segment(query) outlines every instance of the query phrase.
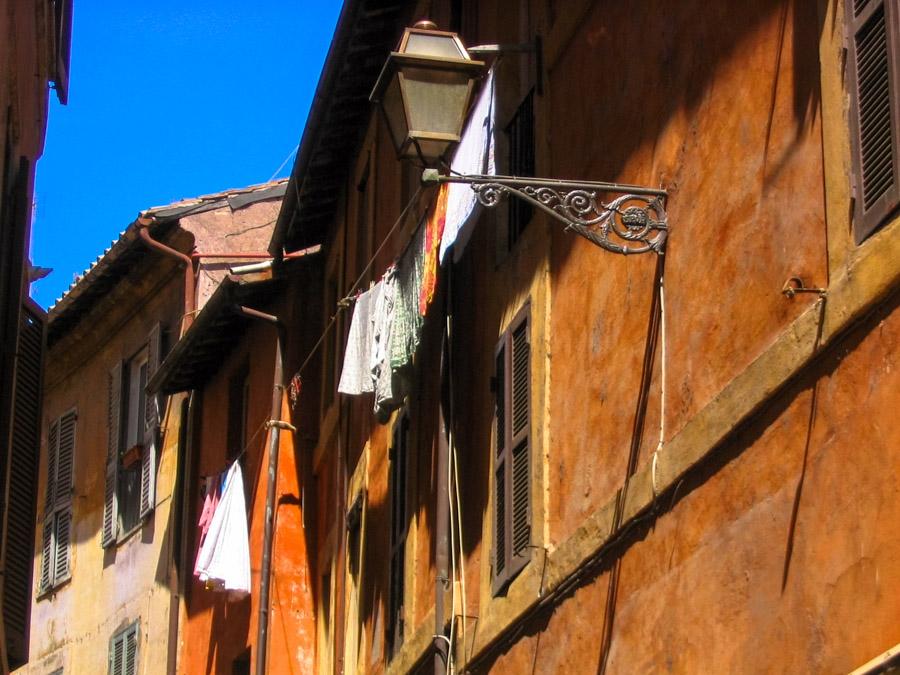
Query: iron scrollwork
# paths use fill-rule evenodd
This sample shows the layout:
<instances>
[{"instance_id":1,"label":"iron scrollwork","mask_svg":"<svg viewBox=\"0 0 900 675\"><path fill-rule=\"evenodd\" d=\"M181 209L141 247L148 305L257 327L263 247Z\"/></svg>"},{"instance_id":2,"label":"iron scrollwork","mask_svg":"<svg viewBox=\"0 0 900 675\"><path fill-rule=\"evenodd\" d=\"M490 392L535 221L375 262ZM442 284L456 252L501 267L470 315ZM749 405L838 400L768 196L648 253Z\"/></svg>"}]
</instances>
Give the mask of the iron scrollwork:
<instances>
[{"instance_id":1,"label":"iron scrollwork","mask_svg":"<svg viewBox=\"0 0 900 675\"><path fill-rule=\"evenodd\" d=\"M654 252L663 255L668 233L667 215L665 209L666 190L612 183L567 181L563 180L484 175L442 175L435 169L426 169L422 176L423 184L463 183L471 186L479 203L487 208L494 208L507 196L523 199L565 225L567 230L571 230L605 250L626 255ZM621 195L604 203L599 197L605 194Z\"/></svg>"},{"instance_id":2,"label":"iron scrollwork","mask_svg":"<svg viewBox=\"0 0 900 675\"><path fill-rule=\"evenodd\" d=\"M607 203L599 200L603 190L590 186L570 188L534 183L520 185L496 181L486 182L472 181L471 185L479 203L488 208L496 207L504 197L511 196L525 200L566 225L566 229L573 231L606 250L627 255L649 252L663 253L668 231L667 219L662 194L632 194L627 192Z\"/></svg>"}]
</instances>

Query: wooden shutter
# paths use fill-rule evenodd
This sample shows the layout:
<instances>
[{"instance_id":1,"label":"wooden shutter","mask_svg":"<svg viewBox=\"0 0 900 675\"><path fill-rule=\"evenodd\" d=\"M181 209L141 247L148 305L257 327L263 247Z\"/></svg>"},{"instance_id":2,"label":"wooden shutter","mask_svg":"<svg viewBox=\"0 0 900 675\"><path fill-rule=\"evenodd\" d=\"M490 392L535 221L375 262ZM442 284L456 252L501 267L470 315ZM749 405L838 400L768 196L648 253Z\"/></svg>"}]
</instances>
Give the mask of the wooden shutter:
<instances>
[{"instance_id":1,"label":"wooden shutter","mask_svg":"<svg viewBox=\"0 0 900 675\"><path fill-rule=\"evenodd\" d=\"M6 523L7 546L3 582L3 620L10 668L14 670L28 661L29 619L32 591L38 475L40 453L41 397L45 324L45 313L27 300L22 309L15 379Z\"/></svg>"},{"instance_id":2,"label":"wooden shutter","mask_svg":"<svg viewBox=\"0 0 900 675\"><path fill-rule=\"evenodd\" d=\"M498 591L523 568L530 558L531 528L530 412L530 356L528 310L527 305L518 314L500 340L495 351L495 425L496 451L494 467L494 593Z\"/></svg>"},{"instance_id":3,"label":"wooden shutter","mask_svg":"<svg viewBox=\"0 0 900 675\"><path fill-rule=\"evenodd\" d=\"M48 464L44 509L41 561L39 592L45 591L52 587L53 581L53 571L55 567L53 538L55 526L55 521L56 470L59 442L59 418L51 423L48 434L47 453L47 466Z\"/></svg>"},{"instance_id":4,"label":"wooden shutter","mask_svg":"<svg viewBox=\"0 0 900 675\"><path fill-rule=\"evenodd\" d=\"M124 675L124 634L120 634L113 637L110 642L109 659L109 675Z\"/></svg>"},{"instance_id":5,"label":"wooden shutter","mask_svg":"<svg viewBox=\"0 0 900 675\"><path fill-rule=\"evenodd\" d=\"M118 362L110 372L108 382L108 447L106 467L105 495L101 542L103 547L108 547L115 543L118 531L117 492L117 477L121 436L123 376L123 362Z\"/></svg>"},{"instance_id":6,"label":"wooden shutter","mask_svg":"<svg viewBox=\"0 0 900 675\"><path fill-rule=\"evenodd\" d=\"M123 675L136 675L137 671L138 641L138 624L134 623L131 628L127 630L123 637Z\"/></svg>"},{"instance_id":7,"label":"wooden shutter","mask_svg":"<svg viewBox=\"0 0 900 675\"><path fill-rule=\"evenodd\" d=\"M53 556L54 550L53 544L54 522L52 515L44 519L42 535L42 547L40 577L39 592L43 592L52 587L52 574L54 566Z\"/></svg>"},{"instance_id":8,"label":"wooden shutter","mask_svg":"<svg viewBox=\"0 0 900 675\"><path fill-rule=\"evenodd\" d=\"M396 654L403 642L405 611L405 546L408 530L407 487L408 445L410 421L408 413L405 409L398 417L394 426L390 462L390 484L391 506L390 540L391 550L389 578L388 615L386 624L387 634L387 653L390 658Z\"/></svg>"},{"instance_id":9,"label":"wooden shutter","mask_svg":"<svg viewBox=\"0 0 900 675\"><path fill-rule=\"evenodd\" d=\"M140 517L144 518L152 511L155 505L156 469L156 459L159 436L160 412L160 399L157 395L148 393L145 398L143 448L141 463ZM161 356L161 324L156 324L149 335L148 342L147 379L148 383L159 367Z\"/></svg>"},{"instance_id":10,"label":"wooden shutter","mask_svg":"<svg viewBox=\"0 0 900 675\"><path fill-rule=\"evenodd\" d=\"M53 570L53 585L58 584L70 576L70 556L73 477L77 414L73 409L59 419L59 437L56 467L54 516L55 520L53 538L54 557Z\"/></svg>"},{"instance_id":11,"label":"wooden shutter","mask_svg":"<svg viewBox=\"0 0 900 675\"><path fill-rule=\"evenodd\" d=\"M900 204L900 99L900 0L845 0L848 39L852 158L855 183L854 235L858 244L888 218Z\"/></svg>"}]
</instances>

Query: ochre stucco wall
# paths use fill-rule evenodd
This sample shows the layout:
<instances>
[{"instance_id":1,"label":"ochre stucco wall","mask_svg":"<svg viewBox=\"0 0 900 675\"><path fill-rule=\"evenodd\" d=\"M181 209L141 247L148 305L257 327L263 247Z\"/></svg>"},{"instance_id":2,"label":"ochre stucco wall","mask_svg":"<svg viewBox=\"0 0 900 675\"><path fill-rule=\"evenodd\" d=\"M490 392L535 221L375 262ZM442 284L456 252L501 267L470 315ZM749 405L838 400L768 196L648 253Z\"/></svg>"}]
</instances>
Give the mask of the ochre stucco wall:
<instances>
[{"instance_id":1,"label":"ochre stucco wall","mask_svg":"<svg viewBox=\"0 0 900 675\"><path fill-rule=\"evenodd\" d=\"M176 331L182 314L181 278L170 265L152 259L138 264L128 281L115 288L86 320L91 324L87 335L73 342L71 334L52 346L47 354L40 471L38 475L38 522L35 545L35 565L39 567L41 527L47 476L47 433L50 422L74 407L77 411L70 580L53 593L33 602L30 663L17 672L43 674L61 666L71 673L104 673L107 669L109 639L119 629L140 618L139 672L153 673L166 671L170 602L168 555L170 512L177 458L178 397L170 397L171 409L165 424L157 474L157 509L144 525L116 546L104 550L100 543L103 512L108 420L108 375L115 362L131 357L143 345L156 321ZM36 571L34 582L36 590L40 575ZM152 265L158 274L146 274Z\"/></svg>"},{"instance_id":2,"label":"ochre stucco wall","mask_svg":"<svg viewBox=\"0 0 900 675\"><path fill-rule=\"evenodd\" d=\"M677 503L631 543L623 557L607 672L847 673L899 641L900 600L893 591L900 580L900 548L893 528L899 517L900 459L897 454L900 420L888 412L900 405L900 374L896 368L900 347L900 297L896 294L865 321L719 451L711 464L685 481ZM605 569L549 614L531 623L524 639L490 665L495 672L567 672L597 672L609 579Z\"/></svg>"}]
</instances>

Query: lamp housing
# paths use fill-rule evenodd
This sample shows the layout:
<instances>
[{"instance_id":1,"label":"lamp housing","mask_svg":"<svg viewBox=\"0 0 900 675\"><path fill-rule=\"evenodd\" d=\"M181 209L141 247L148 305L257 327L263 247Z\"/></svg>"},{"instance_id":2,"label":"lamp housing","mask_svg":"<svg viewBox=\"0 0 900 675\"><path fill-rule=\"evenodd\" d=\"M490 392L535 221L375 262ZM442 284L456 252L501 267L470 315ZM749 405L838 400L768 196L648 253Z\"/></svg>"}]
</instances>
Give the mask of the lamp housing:
<instances>
[{"instance_id":1,"label":"lamp housing","mask_svg":"<svg viewBox=\"0 0 900 675\"><path fill-rule=\"evenodd\" d=\"M421 22L405 30L397 51L391 51L369 99L381 107L399 159L421 159L430 165L436 164L451 146L459 142L473 92L475 81L484 71L484 62L472 60L457 33L436 30L432 22Z\"/></svg>"}]
</instances>

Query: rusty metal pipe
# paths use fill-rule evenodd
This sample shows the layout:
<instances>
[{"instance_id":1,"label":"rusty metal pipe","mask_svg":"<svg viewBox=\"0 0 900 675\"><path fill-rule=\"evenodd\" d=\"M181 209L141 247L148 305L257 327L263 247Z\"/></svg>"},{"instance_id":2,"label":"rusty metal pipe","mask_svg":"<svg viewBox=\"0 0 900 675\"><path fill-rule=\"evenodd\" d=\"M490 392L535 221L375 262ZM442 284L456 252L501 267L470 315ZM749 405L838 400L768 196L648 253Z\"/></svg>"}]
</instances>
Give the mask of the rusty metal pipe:
<instances>
[{"instance_id":1,"label":"rusty metal pipe","mask_svg":"<svg viewBox=\"0 0 900 675\"><path fill-rule=\"evenodd\" d=\"M139 224L138 233L146 245L164 254L177 259L185 265L184 294L184 311L181 334L187 331L193 321L196 306L195 293L195 285L193 263L191 257L164 244L152 238L149 233L149 227L153 219L142 216L137 219Z\"/></svg>"},{"instance_id":2,"label":"rusty metal pipe","mask_svg":"<svg viewBox=\"0 0 900 675\"><path fill-rule=\"evenodd\" d=\"M280 430L285 425L281 418L281 413L284 385L282 356L285 334L284 325L276 316L243 306L237 306L237 310L240 314L272 324L277 330L273 383L273 391L269 423L270 434L263 546L261 566L255 672L259 675L265 675L266 671L269 607L269 596L274 529L274 515L280 435Z\"/></svg>"},{"instance_id":3,"label":"rusty metal pipe","mask_svg":"<svg viewBox=\"0 0 900 675\"><path fill-rule=\"evenodd\" d=\"M204 259L258 259L267 260L274 259L272 255L266 252L239 252L207 253L195 252L191 254L191 258L195 260ZM304 249L290 253L283 254L282 259L291 259L300 258L317 253L321 250L321 245L315 245Z\"/></svg>"}]
</instances>

